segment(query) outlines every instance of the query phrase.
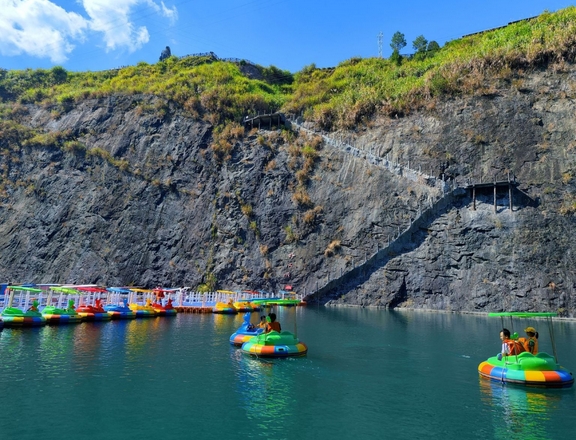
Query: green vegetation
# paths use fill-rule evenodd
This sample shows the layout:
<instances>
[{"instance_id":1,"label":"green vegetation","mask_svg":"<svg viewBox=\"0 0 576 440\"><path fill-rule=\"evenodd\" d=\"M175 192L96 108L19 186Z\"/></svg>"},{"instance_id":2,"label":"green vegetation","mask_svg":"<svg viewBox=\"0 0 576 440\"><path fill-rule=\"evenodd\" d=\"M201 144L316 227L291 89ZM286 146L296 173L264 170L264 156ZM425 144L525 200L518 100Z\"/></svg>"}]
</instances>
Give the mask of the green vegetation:
<instances>
[{"instance_id":1,"label":"green vegetation","mask_svg":"<svg viewBox=\"0 0 576 440\"><path fill-rule=\"evenodd\" d=\"M347 60L332 71L307 68L295 75L294 92L283 108L288 112L304 115L305 119L312 120L325 129L348 128L367 121L376 112L391 116L401 116L425 106L431 106L438 97L449 95L490 93L486 78L508 81L521 74L521 70L548 64L574 60L576 41L576 7L569 7L555 13L544 13L535 19L518 22L502 28L473 35L450 42L440 49L431 44L426 57L403 58L399 60L372 58Z\"/></svg>"},{"instance_id":2,"label":"green vegetation","mask_svg":"<svg viewBox=\"0 0 576 440\"><path fill-rule=\"evenodd\" d=\"M487 78L511 82L521 75L523 69L574 60L576 52L576 7L569 7L555 13L546 12L534 19L517 22L502 28L472 35L450 42L441 48L433 41L428 42L421 34L413 43L416 53L414 57L401 57L398 52L407 44L403 34L397 31L391 44L397 56L390 59L371 58L367 59L352 58L331 69L317 69L315 65L309 65L294 75L273 66L267 68L257 67L260 79L251 79L243 74L246 63L222 62L210 56L177 58L173 56L153 65L142 63L121 69L97 72L68 72L58 66L48 70L0 71L0 98L2 102L33 103L52 108L56 114L68 111L77 101L117 94L153 94L180 105L193 117L206 120L216 126L224 126L233 121L240 122L245 115L258 112L281 110L287 113L300 114L325 129L346 128L368 122L375 113L399 117L425 106L432 108L436 99L447 95L491 93ZM222 160L229 157L235 135L220 128L222 135L213 145L214 153ZM17 116L0 107L1 118Z\"/></svg>"},{"instance_id":3,"label":"green vegetation","mask_svg":"<svg viewBox=\"0 0 576 440\"><path fill-rule=\"evenodd\" d=\"M242 74L240 64L228 62L216 61L209 57L188 57L180 59L172 57L153 65L142 63L120 69L98 72L67 72L59 66L49 70L34 70L12 71L0 70L0 100L5 101L16 101L24 104L36 103L62 111L69 111L75 102L90 98L97 98L118 94L153 94L177 103L189 110L193 117L203 118L216 125L225 121L240 120L247 114L279 109L283 105L290 90L289 85L292 81L292 75L274 67L260 69L263 80L249 79Z\"/></svg>"}]
</instances>

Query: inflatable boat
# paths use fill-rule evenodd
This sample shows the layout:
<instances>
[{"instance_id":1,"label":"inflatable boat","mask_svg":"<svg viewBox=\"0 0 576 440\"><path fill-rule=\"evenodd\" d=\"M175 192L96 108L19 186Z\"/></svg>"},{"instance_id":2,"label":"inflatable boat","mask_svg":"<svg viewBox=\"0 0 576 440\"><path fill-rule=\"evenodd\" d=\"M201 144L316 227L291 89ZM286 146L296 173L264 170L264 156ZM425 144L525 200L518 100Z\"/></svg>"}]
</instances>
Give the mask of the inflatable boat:
<instances>
[{"instance_id":1,"label":"inflatable boat","mask_svg":"<svg viewBox=\"0 0 576 440\"><path fill-rule=\"evenodd\" d=\"M293 333L286 331L280 332L273 331L261 334L250 339L242 345L242 351L247 354L259 357L279 358L303 356L307 354L308 349L306 345L300 341Z\"/></svg>"},{"instance_id":2,"label":"inflatable boat","mask_svg":"<svg viewBox=\"0 0 576 440\"><path fill-rule=\"evenodd\" d=\"M502 312L501 313L489 313L490 317L501 317L503 326L505 317L516 318L545 318L548 323L554 356L544 352L539 352L535 354L525 351L517 354L499 355L491 357L479 364L478 371L481 377L503 383L519 384L519 385L555 388L571 387L575 381L572 373L560 365L557 359L551 318L557 313ZM515 332L511 337L514 341L518 339L518 336Z\"/></svg>"}]
</instances>

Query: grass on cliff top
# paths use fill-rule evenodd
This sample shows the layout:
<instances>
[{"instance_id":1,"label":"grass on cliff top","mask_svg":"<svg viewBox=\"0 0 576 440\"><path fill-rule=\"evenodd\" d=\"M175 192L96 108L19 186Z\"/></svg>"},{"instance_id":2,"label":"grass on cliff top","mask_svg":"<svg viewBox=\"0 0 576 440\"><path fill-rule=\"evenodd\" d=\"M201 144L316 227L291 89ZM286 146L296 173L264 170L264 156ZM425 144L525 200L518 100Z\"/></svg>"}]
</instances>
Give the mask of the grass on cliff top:
<instances>
[{"instance_id":1,"label":"grass on cliff top","mask_svg":"<svg viewBox=\"0 0 576 440\"><path fill-rule=\"evenodd\" d=\"M247 114L280 109L286 112L301 114L326 129L350 128L369 119L377 112L398 117L420 108L433 105L436 98L448 95L490 93L497 80L511 80L522 69L574 60L576 51L576 7L569 7L555 13L546 12L536 18L515 23L502 28L461 38L426 56L402 59L400 64L388 59L369 58L365 59L353 58L332 69L317 69L312 65L297 73L292 84L292 74L273 67L268 69L268 81L247 78L242 72L240 64L218 61L203 57L172 58L152 65L145 63L110 71L73 73L58 67L48 70L0 71L0 96L3 100L56 106L64 111L83 99L120 94L154 94L179 103L195 117L202 118L214 124L238 121Z\"/></svg>"},{"instance_id":2,"label":"grass on cliff top","mask_svg":"<svg viewBox=\"0 0 576 440\"><path fill-rule=\"evenodd\" d=\"M332 71L307 68L295 75L294 93L284 107L286 111L298 114L303 113L305 118L314 121L324 128L351 128L377 112L392 116L405 114L433 103L435 97L446 95L490 93L495 81L510 79L521 69L573 60L576 49L576 7L570 7L555 13L546 12L534 19L517 22L502 28L461 38L448 43L441 49L424 57L405 58L398 64L389 59L351 59L341 64Z\"/></svg>"},{"instance_id":3,"label":"grass on cliff top","mask_svg":"<svg viewBox=\"0 0 576 440\"><path fill-rule=\"evenodd\" d=\"M215 124L230 120L238 120L246 114L275 110L282 106L290 90L286 87L292 80L292 75L273 67L260 69L265 79L249 79L240 72L242 64L214 60L207 57L189 57L183 58L171 57L167 60L152 65L143 63L114 70L95 72L68 72L60 67L47 70L0 71L0 98L6 101L16 101L24 104L33 103L61 108L65 110L82 100L120 94L152 94L181 104L196 117L203 117Z\"/></svg>"}]
</instances>

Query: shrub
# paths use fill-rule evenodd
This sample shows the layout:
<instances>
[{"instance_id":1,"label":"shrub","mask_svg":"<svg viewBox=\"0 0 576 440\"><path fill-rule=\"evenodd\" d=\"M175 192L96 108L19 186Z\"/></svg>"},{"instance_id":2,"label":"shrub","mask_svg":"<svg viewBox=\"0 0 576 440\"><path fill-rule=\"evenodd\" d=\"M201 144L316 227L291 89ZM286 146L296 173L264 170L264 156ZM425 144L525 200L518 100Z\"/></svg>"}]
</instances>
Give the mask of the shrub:
<instances>
[{"instance_id":1,"label":"shrub","mask_svg":"<svg viewBox=\"0 0 576 440\"><path fill-rule=\"evenodd\" d=\"M326 257L330 257L332 256L340 250L341 246L341 241L339 240L333 240L324 251L324 256Z\"/></svg>"},{"instance_id":2,"label":"shrub","mask_svg":"<svg viewBox=\"0 0 576 440\"><path fill-rule=\"evenodd\" d=\"M309 224L315 224L320 214L322 213L323 209L321 206L316 206L316 207L312 209L305 212L303 218L304 223Z\"/></svg>"},{"instance_id":3,"label":"shrub","mask_svg":"<svg viewBox=\"0 0 576 440\"><path fill-rule=\"evenodd\" d=\"M247 204L243 204L242 206L241 204L241 210L243 214L247 217L251 218L253 214L253 210L252 206Z\"/></svg>"},{"instance_id":4,"label":"shrub","mask_svg":"<svg viewBox=\"0 0 576 440\"><path fill-rule=\"evenodd\" d=\"M312 202L310 197L307 192L303 189L299 189L293 194L292 199L297 205L304 207L311 206Z\"/></svg>"},{"instance_id":5,"label":"shrub","mask_svg":"<svg viewBox=\"0 0 576 440\"><path fill-rule=\"evenodd\" d=\"M285 239L285 243L290 243L294 242L298 240L298 236L296 232L291 225L287 225L284 229L286 235Z\"/></svg>"}]
</instances>

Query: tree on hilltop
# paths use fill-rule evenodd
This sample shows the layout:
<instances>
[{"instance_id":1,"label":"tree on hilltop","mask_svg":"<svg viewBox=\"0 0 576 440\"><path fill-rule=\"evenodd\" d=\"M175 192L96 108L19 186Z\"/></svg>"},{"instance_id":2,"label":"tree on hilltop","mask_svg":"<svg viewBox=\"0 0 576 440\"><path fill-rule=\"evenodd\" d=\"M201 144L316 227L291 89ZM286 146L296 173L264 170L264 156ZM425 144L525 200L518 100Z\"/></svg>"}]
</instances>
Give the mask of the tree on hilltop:
<instances>
[{"instance_id":1,"label":"tree on hilltop","mask_svg":"<svg viewBox=\"0 0 576 440\"><path fill-rule=\"evenodd\" d=\"M427 51L430 52L435 52L440 49L440 45L435 41L433 40L428 43Z\"/></svg>"},{"instance_id":2,"label":"tree on hilltop","mask_svg":"<svg viewBox=\"0 0 576 440\"><path fill-rule=\"evenodd\" d=\"M390 45L393 50L399 53L401 49L405 47L407 43L406 44L405 36L404 34L398 31L396 32L395 32L392 38Z\"/></svg>"},{"instance_id":3,"label":"tree on hilltop","mask_svg":"<svg viewBox=\"0 0 576 440\"><path fill-rule=\"evenodd\" d=\"M426 51L427 50L428 42L424 36L420 34L413 42L413 47L416 53L421 53Z\"/></svg>"},{"instance_id":4,"label":"tree on hilltop","mask_svg":"<svg viewBox=\"0 0 576 440\"><path fill-rule=\"evenodd\" d=\"M398 31L393 35L390 45L393 50L390 60L398 65L401 65L402 57L399 51L407 45L404 34Z\"/></svg>"}]
</instances>

